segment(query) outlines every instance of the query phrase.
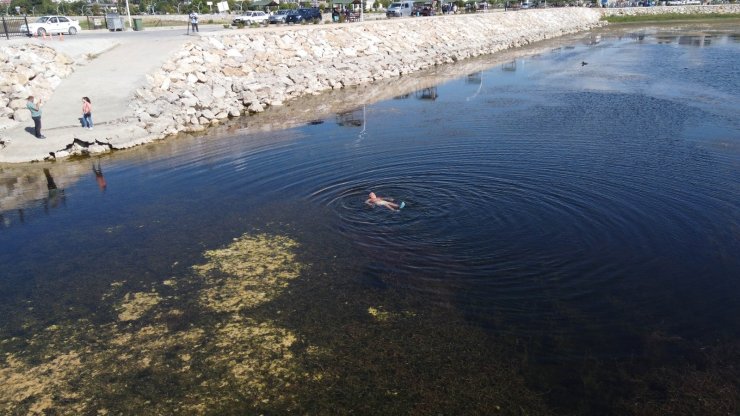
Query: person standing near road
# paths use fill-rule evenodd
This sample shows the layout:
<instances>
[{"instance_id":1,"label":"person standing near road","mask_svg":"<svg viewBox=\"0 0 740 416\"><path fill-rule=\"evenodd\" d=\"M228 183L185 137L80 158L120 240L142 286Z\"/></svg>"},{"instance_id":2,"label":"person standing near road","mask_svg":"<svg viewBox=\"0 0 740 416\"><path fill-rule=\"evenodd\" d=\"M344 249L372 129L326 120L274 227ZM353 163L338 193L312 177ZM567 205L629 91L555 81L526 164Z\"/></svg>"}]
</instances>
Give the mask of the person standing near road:
<instances>
[{"instance_id":1,"label":"person standing near road","mask_svg":"<svg viewBox=\"0 0 740 416\"><path fill-rule=\"evenodd\" d=\"M36 138L41 139L47 138L41 134L41 117L42 113L41 108L41 100L36 101L32 95L27 98L27 107L31 113L32 118L34 122L34 131Z\"/></svg>"},{"instance_id":2,"label":"person standing near road","mask_svg":"<svg viewBox=\"0 0 740 416\"><path fill-rule=\"evenodd\" d=\"M83 115L82 120L82 124L83 128L92 129L93 125L91 111L92 111L91 100L87 97L82 97L82 111Z\"/></svg>"},{"instance_id":3,"label":"person standing near road","mask_svg":"<svg viewBox=\"0 0 740 416\"><path fill-rule=\"evenodd\" d=\"M198 13L194 11L192 11L189 16L189 17L193 32L199 32L198 27Z\"/></svg>"}]
</instances>

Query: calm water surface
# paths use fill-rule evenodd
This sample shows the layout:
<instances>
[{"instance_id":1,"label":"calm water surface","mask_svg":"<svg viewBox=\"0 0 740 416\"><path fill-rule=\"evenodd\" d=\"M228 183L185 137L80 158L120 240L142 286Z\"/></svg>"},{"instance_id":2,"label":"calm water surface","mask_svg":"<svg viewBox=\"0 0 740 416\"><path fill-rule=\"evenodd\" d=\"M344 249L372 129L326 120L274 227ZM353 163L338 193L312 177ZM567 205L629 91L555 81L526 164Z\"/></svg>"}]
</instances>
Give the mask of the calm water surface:
<instances>
[{"instance_id":1,"label":"calm water surface","mask_svg":"<svg viewBox=\"0 0 740 416\"><path fill-rule=\"evenodd\" d=\"M288 234L300 243L299 258L308 265L289 295L274 301L286 310L280 319L312 343L331 345L337 383L314 388L335 393L324 396L302 391L294 405L240 402L220 409L225 413L251 410L279 414L287 411L427 414L431 412L529 414L729 414L739 411L740 293L740 44L737 30L714 27L660 27L582 35L507 61L489 57L486 69L285 130L261 132L246 125L98 159L107 185L103 191L87 160L31 168L25 177L5 167L0 245L3 352L17 353L28 346L19 341L60 322L83 319L104 324L112 318L101 298L113 282L125 281L129 291L142 291L202 261L202 252L223 246L244 233ZM390 310L413 310L413 321L376 329L361 316L374 304ZM406 209L394 212L364 205L369 191L406 202ZM482 397L498 383L521 386L496 397L496 404ZM492 362L506 362L511 380L497 380ZM56 189L49 190L42 168L47 167ZM165 389L152 399L180 396ZM119 394L133 398L144 394L134 389ZM373 338L398 348L376 348ZM102 393L97 408L114 399ZM442 335L420 342L436 330Z\"/></svg>"}]
</instances>

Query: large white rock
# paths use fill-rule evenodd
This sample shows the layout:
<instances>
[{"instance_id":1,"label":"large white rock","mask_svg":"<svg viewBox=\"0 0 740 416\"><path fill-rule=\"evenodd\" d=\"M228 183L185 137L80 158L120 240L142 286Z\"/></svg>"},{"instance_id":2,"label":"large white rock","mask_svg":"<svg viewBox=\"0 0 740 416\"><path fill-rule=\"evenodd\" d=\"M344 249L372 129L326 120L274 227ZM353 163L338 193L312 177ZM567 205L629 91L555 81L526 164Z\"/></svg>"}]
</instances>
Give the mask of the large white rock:
<instances>
[{"instance_id":1,"label":"large white rock","mask_svg":"<svg viewBox=\"0 0 740 416\"><path fill-rule=\"evenodd\" d=\"M87 150L89 154L97 154L106 153L110 151L110 147L108 146L97 144L93 144L89 146L88 146Z\"/></svg>"},{"instance_id":2,"label":"large white rock","mask_svg":"<svg viewBox=\"0 0 740 416\"><path fill-rule=\"evenodd\" d=\"M30 121L31 119L31 115L29 110L25 109L18 109L13 112L13 119L18 122L23 122Z\"/></svg>"}]
</instances>

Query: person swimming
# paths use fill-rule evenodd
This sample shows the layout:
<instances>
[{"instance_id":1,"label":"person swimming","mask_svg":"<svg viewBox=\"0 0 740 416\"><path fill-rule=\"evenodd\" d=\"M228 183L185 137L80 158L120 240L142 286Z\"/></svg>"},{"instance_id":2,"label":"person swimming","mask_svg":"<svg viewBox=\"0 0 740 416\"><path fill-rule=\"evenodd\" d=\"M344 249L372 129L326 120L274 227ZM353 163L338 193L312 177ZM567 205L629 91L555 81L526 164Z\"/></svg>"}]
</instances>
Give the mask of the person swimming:
<instances>
[{"instance_id":1,"label":"person swimming","mask_svg":"<svg viewBox=\"0 0 740 416\"><path fill-rule=\"evenodd\" d=\"M385 207L393 211L398 211L404 207L406 203L402 202L400 205L393 202L390 202L394 199L388 198L377 197L374 192L369 192L369 198L364 202L367 204L373 206L378 206Z\"/></svg>"}]
</instances>

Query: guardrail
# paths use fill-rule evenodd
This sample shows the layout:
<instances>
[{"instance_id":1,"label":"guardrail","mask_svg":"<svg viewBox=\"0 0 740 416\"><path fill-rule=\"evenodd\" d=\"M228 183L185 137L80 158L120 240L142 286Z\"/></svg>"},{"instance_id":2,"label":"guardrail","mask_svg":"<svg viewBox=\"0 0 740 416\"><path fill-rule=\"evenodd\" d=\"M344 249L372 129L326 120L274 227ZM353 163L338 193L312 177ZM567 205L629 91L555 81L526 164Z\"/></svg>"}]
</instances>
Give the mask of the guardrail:
<instances>
[{"instance_id":1,"label":"guardrail","mask_svg":"<svg viewBox=\"0 0 740 416\"><path fill-rule=\"evenodd\" d=\"M22 37L27 36L30 34L28 30L28 21L26 16L18 17L0 16L1 23L0 28L0 36L5 38L9 40L12 37ZM21 27L27 28L25 30L21 30Z\"/></svg>"}]
</instances>

